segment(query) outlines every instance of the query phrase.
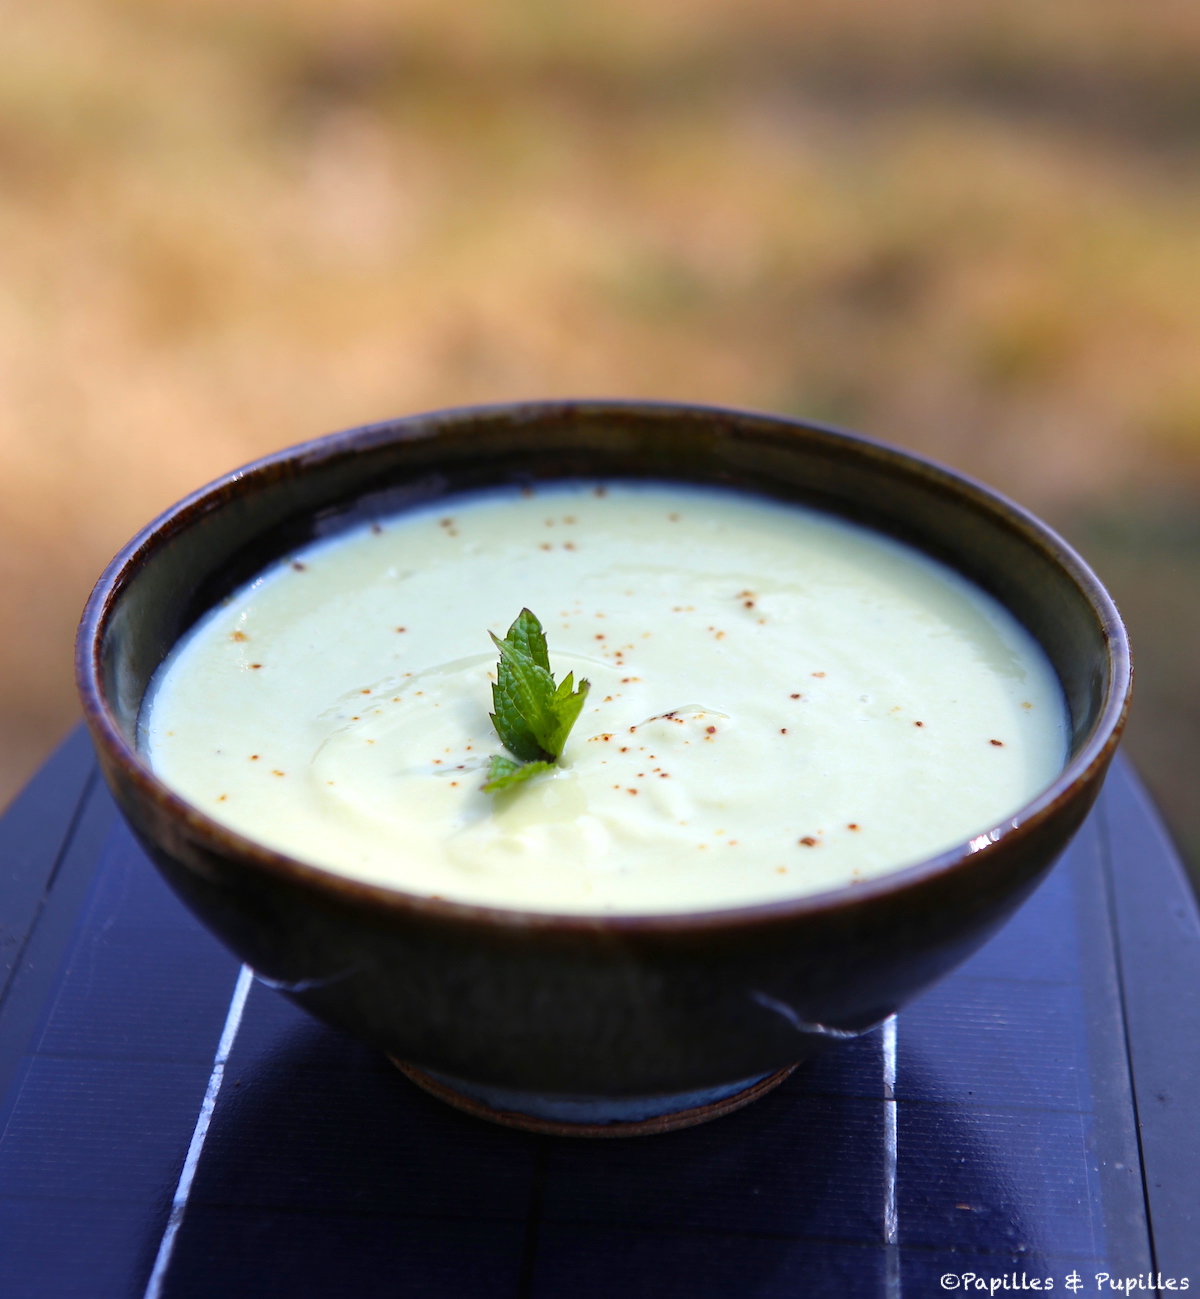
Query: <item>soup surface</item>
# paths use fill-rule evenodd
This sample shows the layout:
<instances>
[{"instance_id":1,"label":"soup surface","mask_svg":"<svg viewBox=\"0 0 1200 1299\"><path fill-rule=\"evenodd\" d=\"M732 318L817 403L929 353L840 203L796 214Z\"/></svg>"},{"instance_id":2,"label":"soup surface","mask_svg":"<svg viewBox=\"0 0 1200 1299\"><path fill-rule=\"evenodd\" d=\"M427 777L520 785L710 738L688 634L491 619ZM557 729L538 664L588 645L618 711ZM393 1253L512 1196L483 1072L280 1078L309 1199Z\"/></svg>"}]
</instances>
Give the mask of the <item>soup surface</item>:
<instances>
[{"instance_id":1,"label":"soup surface","mask_svg":"<svg viewBox=\"0 0 1200 1299\"><path fill-rule=\"evenodd\" d=\"M316 543L272 567L207 615L180 641L154 678L141 719L141 746L159 777L198 808L254 840L334 872L412 892L480 904L549 912L638 914L722 909L818 892L878 876L986 833L1050 783L1066 759L1066 713L1058 682L1040 646L997 602L950 569L897 542L829 515L732 491L657 484L559 485L454 497ZM505 752L489 720L497 655L486 633L502 635L524 605L543 621L556 678L572 670L592 687L556 769L501 793L482 792L489 755Z\"/></svg>"}]
</instances>

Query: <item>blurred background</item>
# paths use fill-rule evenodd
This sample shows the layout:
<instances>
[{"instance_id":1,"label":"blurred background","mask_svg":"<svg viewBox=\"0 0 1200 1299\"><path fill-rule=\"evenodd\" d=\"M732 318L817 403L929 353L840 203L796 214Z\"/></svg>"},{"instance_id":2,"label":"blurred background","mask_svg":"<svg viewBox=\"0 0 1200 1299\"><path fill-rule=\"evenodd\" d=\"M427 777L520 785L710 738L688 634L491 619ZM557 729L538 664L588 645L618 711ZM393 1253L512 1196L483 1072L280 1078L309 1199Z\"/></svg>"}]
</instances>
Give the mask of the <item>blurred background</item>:
<instances>
[{"instance_id":1,"label":"blurred background","mask_svg":"<svg viewBox=\"0 0 1200 1299\"><path fill-rule=\"evenodd\" d=\"M806 0L593 0L44 0L0 3L0 804L12 794L77 716L70 666L74 625L92 581L130 533L182 494L250 457L342 427L443 405L559 395L639 395L751 406L839 423L940 458L1008 492L1064 530L1109 583L1131 624L1140 676L1128 746L1196 868L1200 863L1200 52L1200 8L1191 0Z\"/></svg>"}]
</instances>

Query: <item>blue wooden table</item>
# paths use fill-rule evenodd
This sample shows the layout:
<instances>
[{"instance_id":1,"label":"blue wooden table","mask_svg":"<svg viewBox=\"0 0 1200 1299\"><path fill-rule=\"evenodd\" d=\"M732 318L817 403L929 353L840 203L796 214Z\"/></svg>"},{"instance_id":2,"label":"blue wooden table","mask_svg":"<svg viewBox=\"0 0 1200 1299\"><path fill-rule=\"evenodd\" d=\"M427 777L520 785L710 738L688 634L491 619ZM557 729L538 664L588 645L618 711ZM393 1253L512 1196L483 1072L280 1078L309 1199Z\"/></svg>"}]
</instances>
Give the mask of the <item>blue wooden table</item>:
<instances>
[{"instance_id":1,"label":"blue wooden table","mask_svg":"<svg viewBox=\"0 0 1200 1299\"><path fill-rule=\"evenodd\" d=\"M1004 931L961 970L881 1030L829 1052L758 1103L704 1127L642 1139L593 1142L526 1135L471 1119L418 1091L378 1054L317 1024L251 976L174 899L140 852L97 778L86 738L73 734L0 821L0 1295L3 1299L370 1296L524 1297L911 1296L1045 1288L1066 1292L1118 1294L1100 1274L1149 1294L1160 1279L1200 1287L1200 922L1177 858L1135 778L1118 764L1093 815L1045 884Z\"/></svg>"}]
</instances>

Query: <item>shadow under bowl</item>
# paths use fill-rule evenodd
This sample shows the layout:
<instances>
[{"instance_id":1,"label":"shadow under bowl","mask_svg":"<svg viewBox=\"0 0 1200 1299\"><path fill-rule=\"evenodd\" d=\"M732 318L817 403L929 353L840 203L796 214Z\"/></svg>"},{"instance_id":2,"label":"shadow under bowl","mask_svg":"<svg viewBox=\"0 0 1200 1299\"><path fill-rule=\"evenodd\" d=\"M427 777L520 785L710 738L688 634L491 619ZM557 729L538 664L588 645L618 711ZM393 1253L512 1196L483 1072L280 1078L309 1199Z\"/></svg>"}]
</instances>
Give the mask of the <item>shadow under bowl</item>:
<instances>
[{"instance_id":1,"label":"shadow under bowl","mask_svg":"<svg viewBox=\"0 0 1200 1299\"><path fill-rule=\"evenodd\" d=\"M622 1098L703 1090L769 1074L878 1023L959 963L989 937L1031 891L1087 815L1119 739L1131 687L1130 653L1119 615L1097 579L1064 542L1026 512L969 480L912 455L837 430L764 415L673 404L590 401L513 405L438 412L340 433L255 462L188 497L141 532L109 565L86 606L77 643L78 685L104 777L137 835L180 898L258 975L316 1016L432 1074L482 1087L556 1095ZM453 493L495 485L579 479L653 479L723 485L829 511L905 541L953 567L1005 604L1044 648L1061 682L1070 716L1069 759L1054 783L1009 819L948 852L855 886L817 895L716 912L644 916L551 915L460 904L357 882L269 850L211 819L159 782L136 747L138 714L153 673L195 620L273 561L313 539Z\"/></svg>"}]
</instances>

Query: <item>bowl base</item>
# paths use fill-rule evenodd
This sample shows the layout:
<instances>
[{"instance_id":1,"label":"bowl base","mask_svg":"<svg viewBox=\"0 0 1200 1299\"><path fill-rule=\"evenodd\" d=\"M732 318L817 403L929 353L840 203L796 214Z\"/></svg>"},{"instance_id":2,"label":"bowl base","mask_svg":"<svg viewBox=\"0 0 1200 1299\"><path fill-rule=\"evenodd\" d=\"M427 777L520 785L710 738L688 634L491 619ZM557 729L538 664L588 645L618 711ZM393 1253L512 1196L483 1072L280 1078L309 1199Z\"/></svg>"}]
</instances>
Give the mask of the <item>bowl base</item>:
<instances>
[{"instance_id":1,"label":"bowl base","mask_svg":"<svg viewBox=\"0 0 1200 1299\"><path fill-rule=\"evenodd\" d=\"M409 1080L437 1098L469 1114L502 1125L547 1135L607 1138L657 1134L704 1123L745 1106L774 1089L794 1071L796 1064L729 1084L692 1091L639 1097L612 1098L535 1093L477 1084L419 1068L390 1056L392 1062Z\"/></svg>"}]
</instances>

